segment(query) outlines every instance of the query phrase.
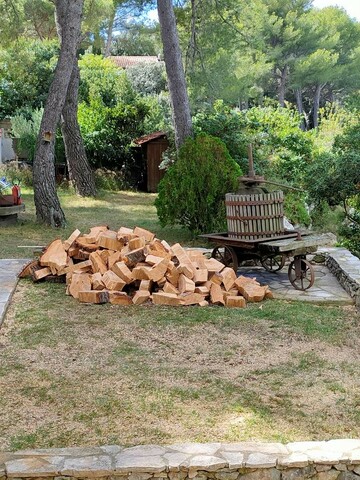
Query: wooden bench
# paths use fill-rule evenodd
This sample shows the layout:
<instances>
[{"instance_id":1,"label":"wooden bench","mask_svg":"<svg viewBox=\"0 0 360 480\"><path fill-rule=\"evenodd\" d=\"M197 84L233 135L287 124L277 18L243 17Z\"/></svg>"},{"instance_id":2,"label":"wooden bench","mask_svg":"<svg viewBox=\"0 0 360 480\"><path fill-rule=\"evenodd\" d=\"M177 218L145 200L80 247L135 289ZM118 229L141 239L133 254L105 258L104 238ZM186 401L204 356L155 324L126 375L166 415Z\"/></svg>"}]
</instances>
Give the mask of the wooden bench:
<instances>
[{"instance_id":1,"label":"wooden bench","mask_svg":"<svg viewBox=\"0 0 360 480\"><path fill-rule=\"evenodd\" d=\"M17 222L17 218L19 213L25 211L25 206L26 205L22 204L21 205L5 206L1 206L0 209L0 225L13 224Z\"/></svg>"}]
</instances>

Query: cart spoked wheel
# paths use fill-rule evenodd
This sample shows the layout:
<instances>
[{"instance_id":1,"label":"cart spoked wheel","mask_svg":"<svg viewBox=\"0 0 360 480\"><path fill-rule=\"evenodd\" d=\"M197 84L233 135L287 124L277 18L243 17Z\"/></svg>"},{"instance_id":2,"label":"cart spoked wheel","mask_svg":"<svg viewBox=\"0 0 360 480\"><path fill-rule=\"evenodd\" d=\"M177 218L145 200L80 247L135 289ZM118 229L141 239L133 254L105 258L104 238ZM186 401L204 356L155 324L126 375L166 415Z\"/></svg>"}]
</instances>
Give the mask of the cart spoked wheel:
<instances>
[{"instance_id":1,"label":"cart spoked wheel","mask_svg":"<svg viewBox=\"0 0 360 480\"><path fill-rule=\"evenodd\" d=\"M227 267L233 268L234 272L236 273L238 269L238 259L235 251L232 247L224 246L216 246L212 251L211 257L214 258L222 263Z\"/></svg>"},{"instance_id":2,"label":"cart spoked wheel","mask_svg":"<svg viewBox=\"0 0 360 480\"><path fill-rule=\"evenodd\" d=\"M272 272L280 271L284 266L285 264L285 256L283 255L278 255L274 256L265 256L260 259L261 263L261 264L267 271Z\"/></svg>"},{"instance_id":3,"label":"cart spoked wheel","mask_svg":"<svg viewBox=\"0 0 360 480\"><path fill-rule=\"evenodd\" d=\"M304 291L310 288L314 283L315 279L315 275L313 267L306 259L299 257L295 257L293 261L290 263L288 271L288 277L290 282L295 289Z\"/></svg>"}]
</instances>

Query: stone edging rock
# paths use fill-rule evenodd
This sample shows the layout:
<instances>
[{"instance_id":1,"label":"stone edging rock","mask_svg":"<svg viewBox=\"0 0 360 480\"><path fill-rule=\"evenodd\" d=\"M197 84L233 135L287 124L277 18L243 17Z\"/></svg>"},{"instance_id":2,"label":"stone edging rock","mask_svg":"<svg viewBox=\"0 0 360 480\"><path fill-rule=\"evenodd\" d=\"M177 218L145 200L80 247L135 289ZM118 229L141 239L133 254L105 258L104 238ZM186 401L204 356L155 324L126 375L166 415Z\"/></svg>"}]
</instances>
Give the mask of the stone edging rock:
<instances>
[{"instance_id":1,"label":"stone edging rock","mask_svg":"<svg viewBox=\"0 0 360 480\"><path fill-rule=\"evenodd\" d=\"M360 259L352 254L346 248L327 248L329 249L324 249L326 253L326 258L325 263L328 268L334 275L345 290L354 300L357 307L360 308Z\"/></svg>"},{"instance_id":2,"label":"stone edging rock","mask_svg":"<svg viewBox=\"0 0 360 480\"><path fill-rule=\"evenodd\" d=\"M211 443L205 444L189 443L166 446L148 445L125 448L114 445L99 447L82 447L19 451L14 453L0 453L0 480L16 479L59 480L70 480L86 478L108 480L148 480L153 479L184 480L301 480L305 479L324 480L360 480L360 440L343 439L317 442L297 442L288 444L247 442L239 443Z\"/></svg>"}]
</instances>

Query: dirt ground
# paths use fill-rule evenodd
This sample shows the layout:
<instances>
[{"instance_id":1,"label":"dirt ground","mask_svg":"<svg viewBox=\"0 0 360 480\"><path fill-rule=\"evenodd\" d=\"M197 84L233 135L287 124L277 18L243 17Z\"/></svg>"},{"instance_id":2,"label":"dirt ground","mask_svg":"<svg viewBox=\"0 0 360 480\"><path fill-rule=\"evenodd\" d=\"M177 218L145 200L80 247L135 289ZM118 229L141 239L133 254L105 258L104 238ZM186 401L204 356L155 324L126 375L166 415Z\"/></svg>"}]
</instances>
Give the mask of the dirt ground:
<instances>
[{"instance_id":1,"label":"dirt ground","mask_svg":"<svg viewBox=\"0 0 360 480\"><path fill-rule=\"evenodd\" d=\"M223 309L219 307L197 308L121 307L79 305L73 298L64 297L62 285L36 285L20 282L0 335L0 450L39 447L112 444L131 445L142 443L173 443L181 441L227 441L260 440L278 441L309 440L360 436L360 334L359 317L353 307L319 307L270 301L260 305L252 305L245 311Z\"/></svg>"}]
</instances>

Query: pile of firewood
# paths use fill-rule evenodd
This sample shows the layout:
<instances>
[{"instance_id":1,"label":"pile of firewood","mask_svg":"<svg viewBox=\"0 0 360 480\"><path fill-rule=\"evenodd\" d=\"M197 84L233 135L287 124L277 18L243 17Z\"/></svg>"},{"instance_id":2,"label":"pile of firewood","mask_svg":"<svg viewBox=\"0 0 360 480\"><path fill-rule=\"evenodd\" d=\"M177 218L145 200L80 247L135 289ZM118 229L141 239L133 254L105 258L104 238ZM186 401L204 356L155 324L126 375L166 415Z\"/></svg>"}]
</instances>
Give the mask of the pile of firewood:
<instances>
[{"instance_id":1,"label":"pile of firewood","mask_svg":"<svg viewBox=\"0 0 360 480\"><path fill-rule=\"evenodd\" d=\"M196 305L205 306L209 304L222 305L229 307L245 307L246 301L254 302L273 297L268 286L261 286L256 280L241 276L237 278L234 271L214 258L207 258L201 251L194 249L185 249L178 243L171 246L165 241L160 241L150 231L137 227L133 229L122 227L117 231L110 230L107 226L92 227L89 234L83 235L76 229L66 241L57 239L50 243L38 259L27 265L19 275L21 277L31 276L34 281L45 280L57 280L66 282L67 294L85 303L109 303L120 305L141 304L149 302L159 305Z\"/></svg>"}]
</instances>

